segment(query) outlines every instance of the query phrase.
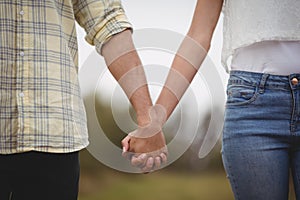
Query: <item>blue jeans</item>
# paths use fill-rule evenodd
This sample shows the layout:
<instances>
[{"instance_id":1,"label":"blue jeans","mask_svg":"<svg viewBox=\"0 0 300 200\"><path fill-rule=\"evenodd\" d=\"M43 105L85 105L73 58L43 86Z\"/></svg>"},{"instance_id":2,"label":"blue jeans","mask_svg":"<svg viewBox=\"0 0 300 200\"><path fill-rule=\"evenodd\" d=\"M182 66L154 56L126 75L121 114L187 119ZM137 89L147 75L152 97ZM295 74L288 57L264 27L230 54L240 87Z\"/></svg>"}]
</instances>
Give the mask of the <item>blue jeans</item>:
<instances>
[{"instance_id":1,"label":"blue jeans","mask_svg":"<svg viewBox=\"0 0 300 200\"><path fill-rule=\"evenodd\" d=\"M231 184L235 199L240 200L287 200L289 188L289 173L291 170L294 183L297 199L300 199L300 74L292 74L289 76L281 76L240 71L232 71L229 79L227 91L228 96L226 106L222 153L224 166Z\"/></svg>"}]
</instances>

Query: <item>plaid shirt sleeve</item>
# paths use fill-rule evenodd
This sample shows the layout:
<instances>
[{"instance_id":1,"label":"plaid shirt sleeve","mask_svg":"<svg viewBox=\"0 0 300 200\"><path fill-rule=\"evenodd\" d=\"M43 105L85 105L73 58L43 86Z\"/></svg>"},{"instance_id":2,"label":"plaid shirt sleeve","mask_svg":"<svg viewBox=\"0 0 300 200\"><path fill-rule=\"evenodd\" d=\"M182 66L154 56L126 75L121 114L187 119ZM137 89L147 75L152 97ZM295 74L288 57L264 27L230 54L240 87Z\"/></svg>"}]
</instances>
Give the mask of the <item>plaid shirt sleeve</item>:
<instances>
[{"instance_id":1,"label":"plaid shirt sleeve","mask_svg":"<svg viewBox=\"0 0 300 200\"><path fill-rule=\"evenodd\" d=\"M7 154L31 151L37 151L57 153L66 153L80 150L88 145L88 136L85 111L80 92L78 77L78 48L75 24L76 19L87 32L86 39L90 44L95 45L99 53L103 43L113 35L131 27L126 18L119 0L43 0L30 1L9 0L0 2L0 154Z\"/></svg>"},{"instance_id":2,"label":"plaid shirt sleeve","mask_svg":"<svg viewBox=\"0 0 300 200\"><path fill-rule=\"evenodd\" d=\"M101 54L101 48L104 43L112 36L127 29L131 29L131 25L128 21L120 1L118 0L104 0L100 1L90 0L74 0L73 3L75 16L77 21L85 30L87 34L85 38L87 42L91 44L96 46L97 52Z\"/></svg>"}]
</instances>

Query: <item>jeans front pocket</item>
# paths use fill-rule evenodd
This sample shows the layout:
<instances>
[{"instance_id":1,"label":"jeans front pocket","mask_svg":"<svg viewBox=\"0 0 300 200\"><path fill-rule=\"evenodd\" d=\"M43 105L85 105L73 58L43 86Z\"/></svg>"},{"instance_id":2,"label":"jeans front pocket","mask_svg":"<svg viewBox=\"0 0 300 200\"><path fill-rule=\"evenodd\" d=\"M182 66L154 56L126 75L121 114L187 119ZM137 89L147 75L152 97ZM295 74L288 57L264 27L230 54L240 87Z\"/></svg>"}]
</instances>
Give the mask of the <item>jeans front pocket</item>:
<instances>
[{"instance_id":1,"label":"jeans front pocket","mask_svg":"<svg viewBox=\"0 0 300 200\"><path fill-rule=\"evenodd\" d=\"M241 84L229 84L227 88L227 99L226 106L238 106L247 105L253 102L254 102L257 97L257 87L253 85Z\"/></svg>"}]
</instances>

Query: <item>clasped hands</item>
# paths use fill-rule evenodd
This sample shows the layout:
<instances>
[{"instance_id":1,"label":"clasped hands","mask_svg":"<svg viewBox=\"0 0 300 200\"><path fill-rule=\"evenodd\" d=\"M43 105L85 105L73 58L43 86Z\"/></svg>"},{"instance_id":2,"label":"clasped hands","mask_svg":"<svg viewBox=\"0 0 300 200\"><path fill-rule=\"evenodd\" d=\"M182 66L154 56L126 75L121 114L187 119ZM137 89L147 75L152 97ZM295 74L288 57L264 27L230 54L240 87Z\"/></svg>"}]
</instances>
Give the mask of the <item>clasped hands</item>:
<instances>
[{"instance_id":1,"label":"clasped hands","mask_svg":"<svg viewBox=\"0 0 300 200\"><path fill-rule=\"evenodd\" d=\"M122 140L123 152L123 156L130 160L132 166L139 168L144 173L153 171L160 168L164 164L167 162L167 157L168 153L165 139L164 135L162 131L162 127L165 122L166 118L166 113L164 108L159 105L154 105L149 111L150 122L145 126L138 127L136 130L130 133Z\"/></svg>"}]
</instances>

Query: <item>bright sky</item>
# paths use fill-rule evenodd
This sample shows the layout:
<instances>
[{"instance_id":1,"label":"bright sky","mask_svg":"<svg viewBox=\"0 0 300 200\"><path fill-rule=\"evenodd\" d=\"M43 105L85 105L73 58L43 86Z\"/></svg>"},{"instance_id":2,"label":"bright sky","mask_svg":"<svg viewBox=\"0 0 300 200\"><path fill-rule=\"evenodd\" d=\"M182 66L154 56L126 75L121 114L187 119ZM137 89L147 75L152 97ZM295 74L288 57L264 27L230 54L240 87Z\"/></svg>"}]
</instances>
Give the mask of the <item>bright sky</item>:
<instances>
[{"instance_id":1,"label":"bright sky","mask_svg":"<svg viewBox=\"0 0 300 200\"><path fill-rule=\"evenodd\" d=\"M135 30L146 28L157 28L169 30L174 31L178 33L185 34L187 31L191 22L196 0L153 0L122 0L123 4L126 14L133 26ZM222 19L221 19L216 29L212 43L212 46L209 55L218 67L218 68L222 68L220 62L220 58L222 43ZM78 28L79 42L79 60L81 67L87 57L94 49L94 48L87 44L84 39L85 32L80 28ZM223 69L220 69L221 73L224 73Z\"/></svg>"}]
</instances>

